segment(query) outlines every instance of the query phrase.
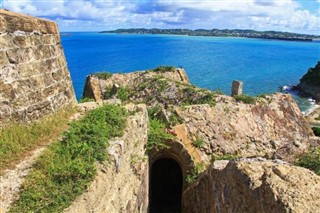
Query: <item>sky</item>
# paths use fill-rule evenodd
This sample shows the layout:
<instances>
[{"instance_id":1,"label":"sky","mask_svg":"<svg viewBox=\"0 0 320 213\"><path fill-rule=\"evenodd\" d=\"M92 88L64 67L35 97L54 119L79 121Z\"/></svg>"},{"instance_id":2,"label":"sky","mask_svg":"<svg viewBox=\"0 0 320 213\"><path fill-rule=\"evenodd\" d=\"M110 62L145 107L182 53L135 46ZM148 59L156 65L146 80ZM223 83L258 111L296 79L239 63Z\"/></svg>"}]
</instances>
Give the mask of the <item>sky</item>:
<instances>
[{"instance_id":1,"label":"sky","mask_svg":"<svg viewBox=\"0 0 320 213\"><path fill-rule=\"evenodd\" d=\"M92 31L112 30L122 28L166 28L211 29L215 28L222 29L238 29L271 30L320 35L320 0L0 0L0 7L17 12L27 14L52 20L57 22L61 32Z\"/></svg>"}]
</instances>

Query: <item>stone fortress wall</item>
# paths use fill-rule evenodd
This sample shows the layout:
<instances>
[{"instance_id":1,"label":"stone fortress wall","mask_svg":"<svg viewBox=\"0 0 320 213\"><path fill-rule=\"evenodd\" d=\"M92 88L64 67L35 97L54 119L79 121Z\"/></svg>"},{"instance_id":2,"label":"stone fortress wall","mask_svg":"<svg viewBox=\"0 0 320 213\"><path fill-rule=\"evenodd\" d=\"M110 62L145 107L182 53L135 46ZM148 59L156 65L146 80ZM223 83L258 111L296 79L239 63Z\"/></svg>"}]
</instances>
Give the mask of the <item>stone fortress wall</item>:
<instances>
[{"instance_id":1,"label":"stone fortress wall","mask_svg":"<svg viewBox=\"0 0 320 213\"><path fill-rule=\"evenodd\" d=\"M56 23L46 20L32 17L11 12L4 10L0 10L0 124L13 120L20 121L32 121L66 106L73 106L76 102L75 95L66 61L61 43L58 27Z\"/></svg>"}]
</instances>

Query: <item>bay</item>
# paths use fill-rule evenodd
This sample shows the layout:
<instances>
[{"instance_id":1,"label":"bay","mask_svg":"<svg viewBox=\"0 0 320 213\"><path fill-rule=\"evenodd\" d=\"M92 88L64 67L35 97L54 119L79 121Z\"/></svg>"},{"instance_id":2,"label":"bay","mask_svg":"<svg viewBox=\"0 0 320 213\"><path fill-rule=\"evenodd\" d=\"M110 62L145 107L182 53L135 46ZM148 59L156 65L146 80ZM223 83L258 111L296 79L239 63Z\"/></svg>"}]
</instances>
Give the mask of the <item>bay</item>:
<instances>
[{"instance_id":1,"label":"bay","mask_svg":"<svg viewBox=\"0 0 320 213\"><path fill-rule=\"evenodd\" d=\"M304 74L320 60L320 42L304 42L271 40L240 38L201 37L166 35L143 35L121 34L81 33L71 33L71 36L62 36L62 42L73 82L77 98L81 99L86 76L94 72L103 71L125 73L140 70L152 69L161 65L168 65L181 67L185 69L192 84L212 90L220 89L226 94L230 94L232 80L240 80L244 82L244 94L255 95L277 92L280 85L295 85ZM306 110L310 105L306 99L297 99L301 110Z\"/></svg>"}]
</instances>

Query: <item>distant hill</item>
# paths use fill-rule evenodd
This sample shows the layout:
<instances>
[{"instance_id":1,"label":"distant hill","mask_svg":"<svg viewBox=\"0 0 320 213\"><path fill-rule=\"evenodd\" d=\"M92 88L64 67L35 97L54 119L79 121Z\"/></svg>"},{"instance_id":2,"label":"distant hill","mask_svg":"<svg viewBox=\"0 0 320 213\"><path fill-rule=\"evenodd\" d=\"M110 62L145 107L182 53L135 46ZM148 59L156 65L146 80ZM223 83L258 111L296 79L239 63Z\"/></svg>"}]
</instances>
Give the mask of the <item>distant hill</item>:
<instances>
[{"instance_id":1,"label":"distant hill","mask_svg":"<svg viewBox=\"0 0 320 213\"><path fill-rule=\"evenodd\" d=\"M273 39L281 40L300 41L309 41L320 40L320 36L304 34L291 33L287 32L269 31L265 31L245 30L235 29L231 30L227 29L222 30L218 29L214 29L210 30L202 29L193 30L187 29L161 29L155 28L151 29L139 28L133 28L129 29L120 29L109 31L103 31L100 33L108 33L131 34L162 34L177 35L200 36L205 36L228 37L241 37L250 38Z\"/></svg>"}]
</instances>

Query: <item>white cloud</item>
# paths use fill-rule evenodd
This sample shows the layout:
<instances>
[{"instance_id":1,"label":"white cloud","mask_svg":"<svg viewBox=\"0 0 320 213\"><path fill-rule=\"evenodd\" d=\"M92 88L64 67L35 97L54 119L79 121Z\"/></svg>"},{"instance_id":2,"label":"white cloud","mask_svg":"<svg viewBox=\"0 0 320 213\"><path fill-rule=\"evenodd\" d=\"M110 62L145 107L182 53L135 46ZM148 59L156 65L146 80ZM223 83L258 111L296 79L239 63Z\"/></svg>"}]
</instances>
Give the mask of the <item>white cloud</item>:
<instances>
[{"instance_id":1,"label":"white cloud","mask_svg":"<svg viewBox=\"0 0 320 213\"><path fill-rule=\"evenodd\" d=\"M143 1L133 0L48 0L4 0L4 7L11 10L22 13L27 13L32 15L50 18L58 22L62 30L99 30L129 27L148 27L177 28L181 27L188 28L249 28L259 30L276 30L306 33L320 34L320 19L319 14L314 14L307 10L302 8L298 2L293 0L145 0Z\"/></svg>"}]
</instances>

